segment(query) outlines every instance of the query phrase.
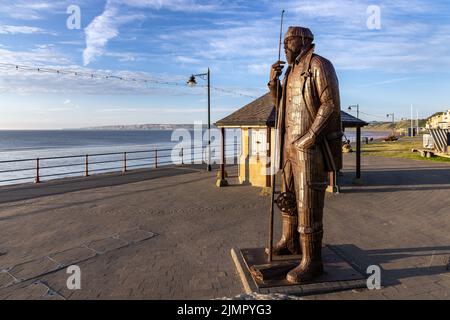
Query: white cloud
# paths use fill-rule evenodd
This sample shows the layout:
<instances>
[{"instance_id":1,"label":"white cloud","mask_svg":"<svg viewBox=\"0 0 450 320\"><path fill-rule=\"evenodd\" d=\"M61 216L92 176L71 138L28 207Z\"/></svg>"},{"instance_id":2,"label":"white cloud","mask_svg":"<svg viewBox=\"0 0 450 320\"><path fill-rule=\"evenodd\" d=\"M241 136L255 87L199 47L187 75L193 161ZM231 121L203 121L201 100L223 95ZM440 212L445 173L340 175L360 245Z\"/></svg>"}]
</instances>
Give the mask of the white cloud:
<instances>
[{"instance_id":1,"label":"white cloud","mask_svg":"<svg viewBox=\"0 0 450 320\"><path fill-rule=\"evenodd\" d=\"M146 17L142 14L134 14L120 15L119 7L116 6L114 1L108 0L106 4L105 9L102 14L98 16L85 28L86 46L83 52L83 62L85 66L94 61L97 57L105 54L107 45L110 40L116 38L119 34L119 27L124 24L134 21L141 20ZM133 59L129 53L125 59L124 56L119 54L122 61L129 61Z\"/></svg>"},{"instance_id":2,"label":"white cloud","mask_svg":"<svg viewBox=\"0 0 450 320\"><path fill-rule=\"evenodd\" d=\"M113 107L109 108L104 108L96 110L95 111L95 112L102 113L113 113L111 112L118 113L122 113L135 112L139 112L146 111L145 109L137 108L118 107Z\"/></svg>"},{"instance_id":3,"label":"white cloud","mask_svg":"<svg viewBox=\"0 0 450 320\"><path fill-rule=\"evenodd\" d=\"M174 60L179 63L186 64L199 64L201 61L199 59L191 58L193 57L181 56L176 56Z\"/></svg>"},{"instance_id":4,"label":"white cloud","mask_svg":"<svg viewBox=\"0 0 450 320\"><path fill-rule=\"evenodd\" d=\"M53 8L54 8L54 4L50 3L41 2L39 3L21 3L17 5L20 8L36 10L47 10Z\"/></svg>"},{"instance_id":5,"label":"white cloud","mask_svg":"<svg viewBox=\"0 0 450 320\"><path fill-rule=\"evenodd\" d=\"M34 113L42 114L58 112L65 112L70 111L73 109L69 107L44 107L42 108L33 108L32 111L36 112Z\"/></svg>"},{"instance_id":6,"label":"white cloud","mask_svg":"<svg viewBox=\"0 0 450 320\"><path fill-rule=\"evenodd\" d=\"M219 4L212 1L178 0L114 0L114 2L118 2L132 7L145 8L150 8L159 10L161 9L165 9L173 11L194 12L202 12L213 11L221 7Z\"/></svg>"},{"instance_id":7,"label":"white cloud","mask_svg":"<svg viewBox=\"0 0 450 320\"><path fill-rule=\"evenodd\" d=\"M15 51L4 48L0 48L0 63L10 63L15 64L36 66L37 65L45 65L49 66L56 65L67 65L72 62L62 53L57 50L51 45L40 45L30 49L26 51Z\"/></svg>"},{"instance_id":8,"label":"white cloud","mask_svg":"<svg viewBox=\"0 0 450 320\"><path fill-rule=\"evenodd\" d=\"M276 23L269 19L255 19L248 21L242 21L231 24L222 24L218 27L212 28L202 28L196 27L173 31L159 36L159 39L167 51L182 51L184 57L189 53L190 58L205 62L212 59L216 65L224 61L228 61L232 60L239 61L246 60L246 65L250 64L261 63L260 61L269 61L270 62L276 58L277 48L277 33Z\"/></svg>"},{"instance_id":9,"label":"white cloud","mask_svg":"<svg viewBox=\"0 0 450 320\"><path fill-rule=\"evenodd\" d=\"M0 5L0 12L6 16L16 19L29 21L32 20L40 20L44 19L45 13L51 12L51 11L61 7L67 7L67 1L41 2L32 2L28 0L17 0L15 1L3 1Z\"/></svg>"},{"instance_id":10,"label":"white cloud","mask_svg":"<svg viewBox=\"0 0 450 320\"><path fill-rule=\"evenodd\" d=\"M361 20L365 22L368 16L367 11L368 6L372 5L376 5L380 6L382 15L401 15L406 13L411 14L437 12L440 10L438 4L423 0L398 0L394 1L388 0L379 0L374 2L373 0L328 0L324 1L308 0L288 0L281 3L287 11L288 20L293 19L301 20L304 18L312 18L321 20L325 17L329 21L340 21L352 24L356 22L359 23Z\"/></svg>"},{"instance_id":11,"label":"white cloud","mask_svg":"<svg viewBox=\"0 0 450 320\"><path fill-rule=\"evenodd\" d=\"M85 29L86 47L83 53L83 61L85 66L91 63L98 57L106 54L106 48L109 41L115 38L119 35L119 28L123 25L127 23L145 19L149 17L153 17L152 15L134 14L123 14L124 7L142 9L157 9L155 10L166 9L172 11L194 12L213 11L219 8L217 4L205 1L185 0L108 0L105 6L103 13L95 18ZM128 60L120 60L123 61L130 61Z\"/></svg>"},{"instance_id":12,"label":"white cloud","mask_svg":"<svg viewBox=\"0 0 450 320\"><path fill-rule=\"evenodd\" d=\"M141 112L148 112L152 114L158 113L163 114L173 114L200 113L205 114L205 108L183 108L173 107L167 108L169 107L163 108L156 107L151 108L147 107L143 108L133 108L127 107L113 106L111 107L103 108L95 110L95 112L100 113L118 113ZM214 112L228 112L233 110L233 108L214 108Z\"/></svg>"},{"instance_id":13,"label":"white cloud","mask_svg":"<svg viewBox=\"0 0 450 320\"><path fill-rule=\"evenodd\" d=\"M266 63L259 63L255 64L249 64L248 67L248 71L253 74L260 75L268 75L270 71L270 64Z\"/></svg>"},{"instance_id":14,"label":"white cloud","mask_svg":"<svg viewBox=\"0 0 450 320\"><path fill-rule=\"evenodd\" d=\"M104 11L101 15L96 17L85 29L86 43L86 48L83 52L83 59L84 65L88 65L98 56L100 56L104 53L106 45L108 41L114 38L118 35L118 26L115 20L118 10L117 8L110 6L108 2Z\"/></svg>"},{"instance_id":15,"label":"white cloud","mask_svg":"<svg viewBox=\"0 0 450 320\"><path fill-rule=\"evenodd\" d=\"M423 0L399 0L395 1L381 0L375 3L371 0L331 0L325 1L303 0L288 0L281 3L287 10L286 25L301 25L310 27L316 37L316 52L330 59L339 70L375 70L379 72L403 72L401 73L427 71L445 68L450 68L450 48L446 45L450 39L448 20L437 27L433 17L442 22L442 12L446 12L449 8L448 4L437 3ZM373 31L367 29L366 24L368 16L366 9L370 4L378 4L381 8L381 30Z\"/></svg>"},{"instance_id":16,"label":"white cloud","mask_svg":"<svg viewBox=\"0 0 450 320\"><path fill-rule=\"evenodd\" d=\"M136 61L140 59L139 55L134 53L128 52L105 52L104 55L107 56L116 58L118 61L123 62Z\"/></svg>"},{"instance_id":17,"label":"white cloud","mask_svg":"<svg viewBox=\"0 0 450 320\"><path fill-rule=\"evenodd\" d=\"M37 27L23 26L4 25L0 25L0 34L37 34L42 33L40 34L49 33L45 30Z\"/></svg>"},{"instance_id":18,"label":"white cloud","mask_svg":"<svg viewBox=\"0 0 450 320\"><path fill-rule=\"evenodd\" d=\"M59 44L66 45L81 46L85 44L85 42L81 40L72 40L68 41L60 41Z\"/></svg>"},{"instance_id":19,"label":"white cloud","mask_svg":"<svg viewBox=\"0 0 450 320\"><path fill-rule=\"evenodd\" d=\"M413 80L417 78L411 77L402 77L404 78L399 78L389 79L382 81L371 83L358 86L361 88L369 87L380 86L388 84L396 83L406 81Z\"/></svg>"}]
</instances>

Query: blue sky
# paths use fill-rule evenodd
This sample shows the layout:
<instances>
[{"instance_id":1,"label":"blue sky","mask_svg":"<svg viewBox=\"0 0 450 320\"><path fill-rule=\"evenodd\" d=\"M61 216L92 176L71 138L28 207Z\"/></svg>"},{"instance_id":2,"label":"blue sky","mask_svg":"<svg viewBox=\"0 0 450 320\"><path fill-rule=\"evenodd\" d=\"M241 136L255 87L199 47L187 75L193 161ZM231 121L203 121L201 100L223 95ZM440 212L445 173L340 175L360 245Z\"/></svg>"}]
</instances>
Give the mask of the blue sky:
<instances>
[{"instance_id":1,"label":"blue sky","mask_svg":"<svg viewBox=\"0 0 450 320\"><path fill-rule=\"evenodd\" d=\"M450 1L405 0L389 1L384 0L274 1L132 0L0 1L0 63L7 63L124 75L184 83L191 73L202 73L211 68L213 86L252 96L265 94L270 65L276 60L280 12L283 7L287 11L284 32L289 25L310 26L316 37L316 52L334 62L340 82L342 107L359 103L365 120L385 120L387 113L395 112L397 118L409 117L411 103L422 117L450 108ZM0 68L0 129L44 129L73 128L98 125L153 123L191 123L206 120L206 92L204 88L194 88L128 83L118 80L104 80L31 73ZM212 119L216 121L251 101L250 97L212 91ZM81 29L71 31L66 27L67 9L72 4L81 8ZM381 30L368 30L368 5L378 5L381 10Z\"/></svg>"}]
</instances>

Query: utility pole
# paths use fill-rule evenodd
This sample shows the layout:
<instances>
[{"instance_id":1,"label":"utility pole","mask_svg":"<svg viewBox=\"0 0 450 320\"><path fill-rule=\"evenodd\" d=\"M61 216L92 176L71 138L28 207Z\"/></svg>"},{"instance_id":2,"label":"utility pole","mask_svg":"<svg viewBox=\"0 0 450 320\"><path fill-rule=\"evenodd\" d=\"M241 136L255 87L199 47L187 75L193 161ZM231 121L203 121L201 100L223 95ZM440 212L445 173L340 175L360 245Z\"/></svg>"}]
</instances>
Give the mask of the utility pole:
<instances>
[{"instance_id":1,"label":"utility pole","mask_svg":"<svg viewBox=\"0 0 450 320\"><path fill-rule=\"evenodd\" d=\"M416 128L417 132L416 130L416 135L419 135L419 114L418 110L416 110L417 112L417 130Z\"/></svg>"},{"instance_id":2,"label":"utility pole","mask_svg":"<svg viewBox=\"0 0 450 320\"><path fill-rule=\"evenodd\" d=\"M348 107L348 110L351 111L352 111L353 108L356 108L357 113L357 117L359 120L359 104L355 105L353 105Z\"/></svg>"},{"instance_id":3,"label":"utility pole","mask_svg":"<svg viewBox=\"0 0 450 320\"><path fill-rule=\"evenodd\" d=\"M390 117L392 117L393 129L393 135L395 135L395 114L393 113L389 113L391 114L387 114L388 119Z\"/></svg>"},{"instance_id":4,"label":"utility pole","mask_svg":"<svg viewBox=\"0 0 450 320\"><path fill-rule=\"evenodd\" d=\"M212 171L211 162L211 82L210 77L211 73L210 72L210 68L208 67L207 75L208 89L208 158L207 171L211 172Z\"/></svg>"}]
</instances>

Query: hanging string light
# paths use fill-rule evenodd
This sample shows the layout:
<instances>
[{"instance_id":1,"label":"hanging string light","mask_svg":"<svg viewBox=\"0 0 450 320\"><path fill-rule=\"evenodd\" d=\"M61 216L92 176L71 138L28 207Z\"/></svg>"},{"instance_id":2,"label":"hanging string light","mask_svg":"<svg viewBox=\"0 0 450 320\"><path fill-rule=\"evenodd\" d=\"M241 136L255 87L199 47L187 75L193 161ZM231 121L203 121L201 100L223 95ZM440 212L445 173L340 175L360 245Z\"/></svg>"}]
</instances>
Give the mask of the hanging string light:
<instances>
[{"instance_id":1,"label":"hanging string light","mask_svg":"<svg viewBox=\"0 0 450 320\"><path fill-rule=\"evenodd\" d=\"M91 72L85 72L77 70L59 69L48 67L36 67L24 65L8 63L0 63L0 69L6 70L15 69L16 71L44 73L59 75L70 75L81 78L100 79L110 80L110 79L134 83L155 84L165 86L185 87L185 83L183 82L170 81L162 79L152 78L143 78L129 77L122 75L116 75L107 73ZM246 97L256 99L256 97L248 94L216 87L211 87L212 90L232 95Z\"/></svg>"}]
</instances>

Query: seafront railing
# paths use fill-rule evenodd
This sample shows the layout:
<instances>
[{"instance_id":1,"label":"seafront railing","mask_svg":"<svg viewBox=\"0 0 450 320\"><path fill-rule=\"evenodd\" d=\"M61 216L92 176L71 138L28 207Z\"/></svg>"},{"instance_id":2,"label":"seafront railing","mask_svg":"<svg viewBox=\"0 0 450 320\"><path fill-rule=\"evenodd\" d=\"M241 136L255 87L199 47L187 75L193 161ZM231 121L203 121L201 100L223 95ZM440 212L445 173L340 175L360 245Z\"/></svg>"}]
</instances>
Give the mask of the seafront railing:
<instances>
[{"instance_id":1,"label":"seafront railing","mask_svg":"<svg viewBox=\"0 0 450 320\"><path fill-rule=\"evenodd\" d=\"M95 174L120 172L124 173L136 169L144 169L148 168L155 169L159 167L173 165L205 164L208 158L207 154L208 146L198 146L200 147L180 148L151 148L146 150L142 150L119 152L96 153L60 156L5 160L0 161L0 185L9 185L30 182L40 183L46 181L69 177L88 177ZM225 145L225 158L236 158L240 152L240 144ZM212 148L211 164L217 163L221 160L219 148Z\"/></svg>"}]
</instances>

